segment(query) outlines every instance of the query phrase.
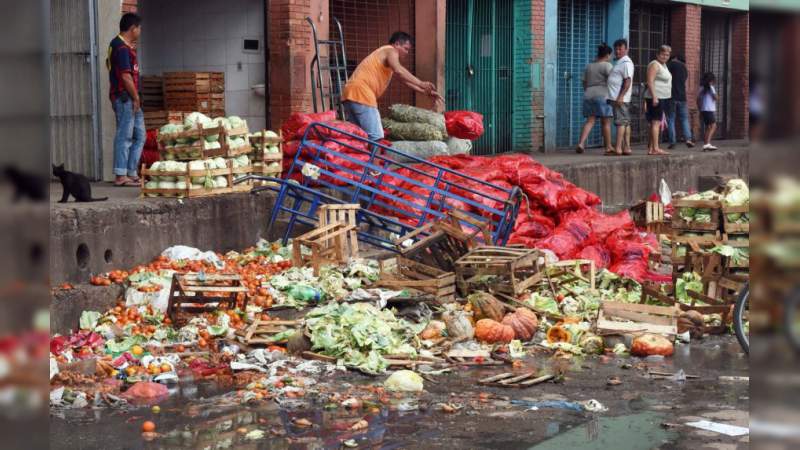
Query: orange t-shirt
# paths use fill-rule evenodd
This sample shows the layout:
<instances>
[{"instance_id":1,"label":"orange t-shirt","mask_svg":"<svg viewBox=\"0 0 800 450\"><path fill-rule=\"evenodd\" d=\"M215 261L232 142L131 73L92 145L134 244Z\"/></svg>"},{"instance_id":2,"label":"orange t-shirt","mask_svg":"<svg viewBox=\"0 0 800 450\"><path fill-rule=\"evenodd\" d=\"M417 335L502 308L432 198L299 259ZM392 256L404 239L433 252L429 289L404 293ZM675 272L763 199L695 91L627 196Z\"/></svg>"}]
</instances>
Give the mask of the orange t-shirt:
<instances>
[{"instance_id":1,"label":"orange t-shirt","mask_svg":"<svg viewBox=\"0 0 800 450\"><path fill-rule=\"evenodd\" d=\"M342 97L342 101L350 101L377 108L377 100L384 92L388 86L393 74L393 70L382 63L379 56L379 52L386 48L391 46L387 45L379 48L362 60L345 86Z\"/></svg>"}]
</instances>

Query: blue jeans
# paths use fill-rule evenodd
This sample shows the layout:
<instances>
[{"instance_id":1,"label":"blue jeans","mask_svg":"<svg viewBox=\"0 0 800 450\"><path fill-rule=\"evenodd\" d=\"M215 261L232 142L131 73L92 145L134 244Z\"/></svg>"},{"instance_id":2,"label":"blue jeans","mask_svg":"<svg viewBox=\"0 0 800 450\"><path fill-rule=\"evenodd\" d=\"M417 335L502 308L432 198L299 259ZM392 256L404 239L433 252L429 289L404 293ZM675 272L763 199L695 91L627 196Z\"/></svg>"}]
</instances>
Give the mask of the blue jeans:
<instances>
[{"instance_id":1,"label":"blue jeans","mask_svg":"<svg viewBox=\"0 0 800 450\"><path fill-rule=\"evenodd\" d=\"M114 140L114 154L113 171L116 176L136 176L138 172L138 166L146 136L143 113L141 107L134 113L132 100L123 101L118 98L113 101L113 106L116 118L117 128Z\"/></svg>"},{"instance_id":2,"label":"blue jeans","mask_svg":"<svg viewBox=\"0 0 800 450\"><path fill-rule=\"evenodd\" d=\"M379 111L375 108L351 101L345 101L344 105L346 120L362 128L367 134L370 140L376 141L384 138L384 134Z\"/></svg>"},{"instance_id":3,"label":"blue jeans","mask_svg":"<svg viewBox=\"0 0 800 450\"><path fill-rule=\"evenodd\" d=\"M670 144L674 144L677 142L676 129L675 123L677 118L681 125L684 137L686 141L692 141L692 132L690 124L688 106L685 101L676 101L671 99L667 102L666 111L669 140Z\"/></svg>"}]
</instances>

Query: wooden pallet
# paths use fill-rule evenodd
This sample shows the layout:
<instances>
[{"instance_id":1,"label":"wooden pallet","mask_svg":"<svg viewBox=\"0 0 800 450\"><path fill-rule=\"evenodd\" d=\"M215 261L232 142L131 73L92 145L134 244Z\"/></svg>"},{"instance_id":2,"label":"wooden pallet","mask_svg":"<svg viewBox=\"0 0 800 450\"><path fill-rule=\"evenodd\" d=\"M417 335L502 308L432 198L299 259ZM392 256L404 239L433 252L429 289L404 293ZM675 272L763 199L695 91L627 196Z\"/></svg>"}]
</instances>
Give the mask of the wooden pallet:
<instances>
[{"instance_id":1,"label":"wooden pallet","mask_svg":"<svg viewBox=\"0 0 800 450\"><path fill-rule=\"evenodd\" d=\"M234 309L237 305L237 294L246 294L248 290L242 285L240 276L235 274L211 274L189 273L184 274L174 273L172 280L167 309L167 316L177 325L185 324L192 317L199 314L216 311L220 309ZM246 309L247 297L244 296L242 309Z\"/></svg>"},{"instance_id":2,"label":"wooden pallet","mask_svg":"<svg viewBox=\"0 0 800 450\"><path fill-rule=\"evenodd\" d=\"M317 228L294 239L292 249L292 260L294 267L302 267L308 264L312 266L314 275L318 277L321 266L329 264L339 265L347 263L351 257L356 256L352 248L341 243L346 240L351 231L355 229L355 226L336 222L332 222L325 226ZM307 256L302 253L302 245L311 249L311 255Z\"/></svg>"},{"instance_id":3,"label":"wooden pallet","mask_svg":"<svg viewBox=\"0 0 800 450\"><path fill-rule=\"evenodd\" d=\"M541 255L540 250L523 248L486 246L478 246L457 260L455 264L456 282L460 292L464 295L479 284L484 284L483 280L485 276L490 275L497 276L496 281L490 283L491 290L514 296L518 295L541 280L543 276L538 260Z\"/></svg>"},{"instance_id":4,"label":"wooden pallet","mask_svg":"<svg viewBox=\"0 0 800 450\"><path fill-rule=\"evenodd\" d=\"M672 228L676 230L699 231L716 231L720 229L720 220L722 206L720 201L712 200L691 200L677 199L672 202L674 208L674 212L672 216ZM689 222L681 218L679 212L683 208L698 208L711 210L711 221L707 223L703 222Z\"/></svg>"},{"instance_id":5,"label":"wooden pallet","mask_svg":"<svg viewBox=\"0 0 800 450\"><path fill-rule=\"evenodd\" d=\"M275 340L271 338L275 335L293 329L298 329L303 325L303 321L299 320L263 320L257 319L245 329L236 330L235 333L239 341L247 345L258 345L285 344L287 339Z\"/></svg>"},{"instance_id":6,"label":"wooden pallet","mask_svg":"<svg viewBox=\"0 0 800 450\"><path fill-rule=\"evenodd\" d=\"M536 371L532 371L521 374L510 372L503 373L485 378L478 381L479 386L480 385L507 388L511 387L516 388L525 388L539 384L553 379L556 377L550 374L538 376Z\"/></svg>"},{"instance_id":7,"label":"wooden pallet","mask_svg":"<svg viewBox=\"0 0 800 450\"><path fill-rule=\"evenodd\" d=\"M378 285L390 289L413 289L433 295L439 303L452 302L455 298L455 274L451 272L446 272L434 267L428 266L413 260L398 256L380 262L381 276Z\"/></svg>"},{"instance_id":8,"label":"wooden pallet","mask_svg":"<svg viewBox=\"0 0 800 450\"><path fill-rule=\"evenodd\" d=\"M597 334L622 334L642 332L660 334L673 337L677 334L677 320L680 310L677 306L655 306L651 305L604 301L601 304L596 325Z\"/></svg>"},{"instance_id":9,"label":"wooden pallet","mask_svg":"<svg viewBox=\"0 0 800 450\"><path fill-rule=\"evenodd\" d=\"M150 111L145 111L144 114L145 127L147 130L159 128L168 123L178 124L183 123L184 113L180 111L173 111L163 110L163 105L160 110Z\"/></svg>"},{"instance_id":10,"label":"wooden pallet","mask_svg":"<svg viewBox=\"0 0 800 450\"><path fill-rule=\"evenodd\" d=\"M722 208L723 230L726 234L749 234L749 222L745 223L733 223L728 221L727 215L733 213L747 213L749 216L750 208L748 204L744 206L727 206Z\"/></svg>"},{"instance_id":11,"label":"wooden pallet","mask_svg":"<svg viewBox=\"0 0 800 450\"><path fill-rule=\"evenodd\" d=\"M397 239L394 243L400 254L407 258L446 272L454 271L456 261L465 255L478 244L480 236L485 242L491 242L488 222L481 221L458 211L449 211L446 217L427 224ZM465 233L461 226L461 221L465 221L475 229L472 233ZM412 241L413 245L407 246L403 245L408 241Z\"/></svg>"},{"instance_id":12,"label":"wooden pallet","mask_svg":"<svg viewBox=\"0 0 800 450\"><path fill-rule=\"evenodd\" d=\"M240 184L232 184L237 175L246 175L252 172L252 166L233 168L230 159L227 168L210 170L206 169L200 170L187 170L183 172L174 172L152 171L148 169L144 164L140 170L141 180L141 188L140 197L197 197L201 197L225 194L249 192L253 186L245 182ZM187 183L187 189L153 189L145 188L147 180L153 176L173 176L178 177ZM211 188L193 189L189 188L192 177L204 177L207 176L225 176L229 186L222 188Z\"/></svg>"},{"instance_id":13,"label":"wooden pallet","mask_svg":"<svg viewBox=\"0 0 800 450\"><path fill-rule=\"evenodd\" d=\"M223 93L225 90L225 76L224 72L164 72L163 77L164 93L177 92L208 93Z\"/></svg>"}]
</instances>

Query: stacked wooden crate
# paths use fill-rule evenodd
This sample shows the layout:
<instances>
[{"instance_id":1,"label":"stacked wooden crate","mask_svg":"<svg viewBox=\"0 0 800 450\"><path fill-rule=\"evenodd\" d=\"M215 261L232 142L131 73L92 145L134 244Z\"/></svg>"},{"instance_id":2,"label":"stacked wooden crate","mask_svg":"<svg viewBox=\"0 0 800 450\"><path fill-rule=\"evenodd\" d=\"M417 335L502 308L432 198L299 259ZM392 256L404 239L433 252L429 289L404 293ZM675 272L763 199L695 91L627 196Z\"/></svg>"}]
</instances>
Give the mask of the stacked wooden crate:
<instances>
[{"instance_id":1,"label":"stacked wooden crate","mask_svg":"<svg viewBox=\"0 0 800 450\"><path fill-rule=\"evenodd\" d=\"M225 86L224 73L220 72L166 72L163 77L165 110L191 112L198 111L213 117L225 116Z\"/></svg>"},{"instance_id":2,"label":"stacked wooden crate","mask_svg":"<svg viewBox=\"0 0 800 450\"><path fill-rule=\"evenodd\" d=\"M257 175L262 175L277 178L279 178L282 171L283 147L282 133L278 132L278 137L271 137L266 129L259 132L250 134L248 139L253 150L252 158L253 164L253 173ZM254 183L258 185L265 184L276 184L269 182L259 182ZM278 147L278 152L271 152L270 148Z\"/></svg>"},{"instance_id":3,"label":"stacked wooden crate","mask_svg":"<svg viewBox=\"0 0 800 450\"><path fill-rule=\"evenodd\" d=\"M140 80L141 84L140 88L141 104L143 111L147 112L164 110L163 79L161 76L141 76Z\"/></svg>"},{"instance_id":4,"label":"stacked wooden crate","mask_svg":"<svg viewBox=\"0 0 800 450\"><path fill-rule=\"evenodd\" d=\"M172 123L179 124L183 122L184 114L183 112L177 111L158 110L156 111L145 111L144 116L145 128L148 130L153 129L157 129L168 123Z\"/></svg>"}]
</instances>

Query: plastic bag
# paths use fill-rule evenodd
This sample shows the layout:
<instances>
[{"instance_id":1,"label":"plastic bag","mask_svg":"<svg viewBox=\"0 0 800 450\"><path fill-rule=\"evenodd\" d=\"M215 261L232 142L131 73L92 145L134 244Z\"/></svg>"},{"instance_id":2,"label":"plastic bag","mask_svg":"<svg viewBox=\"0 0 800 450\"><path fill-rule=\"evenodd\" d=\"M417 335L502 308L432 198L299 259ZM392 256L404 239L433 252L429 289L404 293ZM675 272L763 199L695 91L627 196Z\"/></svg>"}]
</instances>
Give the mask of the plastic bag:
<instances>
[{"instance_id":1,"label":"plastic bag","mask_svg":"<svg viewBox=\"0 0 800 450\"><path fill-rule=\"evenodd\" d=\"M544 248L551 250L561 259L566 259L574 257L584 245L588 244L591 233L591 228L587 223L579 219L572 219L561 223L555 230L554 233L546 238L541 240L537 243L537 247Z\"/></svg>"},{"instance_id":2,"label":"plastic bag","mask_svg":"<svg viewBox=\"0 0 800 450\"><path fill-rule=\"evenodd\" d=\"M291 114L281 127L283 139L287 140L301 139L308 125L314 122L325 122L332 121L336 119L335 111L330 110L319 113L302 113L296 112Z\"/></svg>"},{"instance_id":3,"label":"plastic bag","mask_svg":"<svg viewBox=\"0 0 800 450\"><path fill-rule=\"evenodd\" d=\"M448 135L462 139L475 140L479 139L484 134L483 117L480 113L468 111L450 111L445 113L445 122Z\"/></svg>"},{"instance_id":4,"label":"plastic bag","mask_svg":"<svg viewBox=\"0 0 800 450\"><path fill-rule=\"evenodd\" d=\"M391 143L392 148L404 154L423 159L428 159L434 156L448 155L449 153L447 144L441 141L396 141ZM400 162L416 161L404 155L392 154L391 156L393 160Z\"/></svg>"},{"instance_id":5,"label":"plastic bag","mask_svg":"<svg viewBox=\"0 0 800 450\"><path fill-rule=\"evenodd\" d=\"M555 227L553 220L547 217L536 214L532 214L527 216L518 215L517 223L515 223L513 234L516 235L539 239L545 238L552 233Z\"/></svg>"}]
</instances>

